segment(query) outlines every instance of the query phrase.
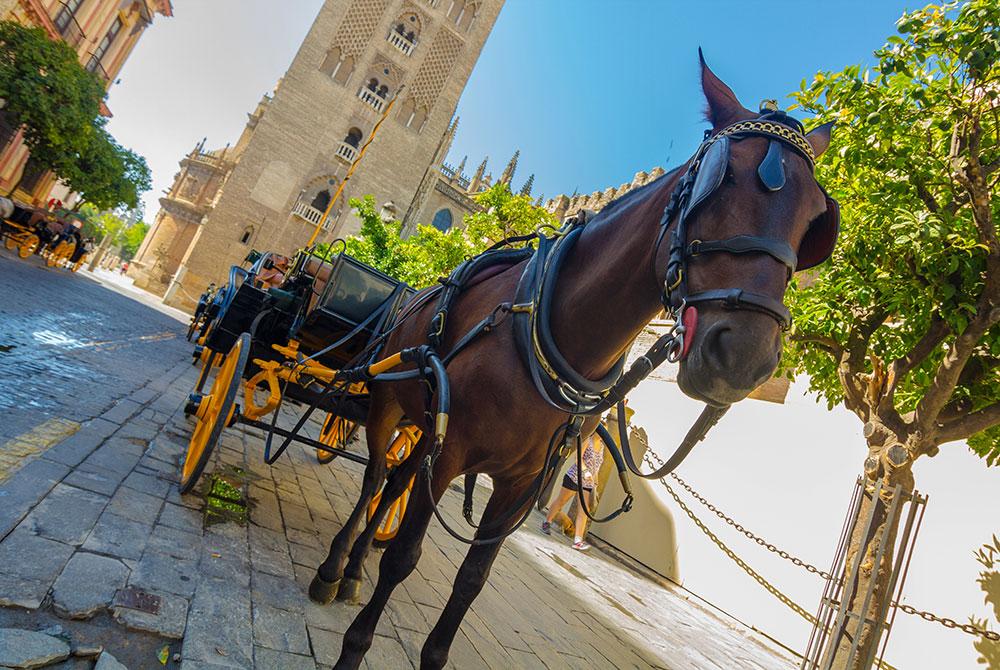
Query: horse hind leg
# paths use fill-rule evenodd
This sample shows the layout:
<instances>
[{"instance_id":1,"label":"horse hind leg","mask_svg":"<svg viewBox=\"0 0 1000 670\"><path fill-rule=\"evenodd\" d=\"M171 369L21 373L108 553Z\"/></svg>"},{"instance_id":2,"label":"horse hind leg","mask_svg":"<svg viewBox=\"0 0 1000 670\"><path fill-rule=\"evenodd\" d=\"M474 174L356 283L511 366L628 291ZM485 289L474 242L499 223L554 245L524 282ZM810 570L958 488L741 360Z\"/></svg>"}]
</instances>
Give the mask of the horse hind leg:
<instances>
[{"instance_id":1,"label":"horse hind leg","mask_svg":"<svg viewBox=\"0 0 1000 670\"><path fill-rule=\"evenodd\" d=\"M365 559L370 551L375 534L392 504L406 489L410 481L417 472L429 441L423 438L407 459L389 474L378 506L365 528L355 541L337 593L337 600L357 604L360 600L360 589L362 581L362 571ZM411 495L422 495L418 490Z\"/></svg>"},{"instance_id":2,"label":"horse hind leg","mask_svg":"<svg viewBox=\"0 0 1000 670\"><path fill-rule=\"evenodd\" d=\"M438 620L426 640L421 652L421 670L442 668L447 661L450 647L461 623L469 608L484 586L503 542L499 541L489 544L475 545L470 548L456 576L452 592ZM481 518L477 538L482 534L487 539L508 531L521 517L529 503L524 503L519 511L511 509L521 497L531 482L511 486L499 481L494 483L494 491ZM502 523L495 523L504 518Z\"/></svg>"},{"instance_id":3,"label":"horse hind leg","mask_svg":"<svg viewBox=\"0 0 1000 670\"><path fill-rule=\"evenodd\" d=\"M379 576L371 599L360 611L344 635L341 653L334 670L352 670L359 667L366 652L371 646L377 624L392 592L415 568L422 551L422 543L433 512L433 507L440 498L450 479L440 479L436 476L431 497L427 495L426 475L422 471L417 477L413 494L398 534L383 554L379 566Z\"/></svg>"},{"instance_id":4,"label":"horse hind leg","mask_svg":"<svg viewBox=\"0 0 1000 670\"><path fill-rule=\"evenodd\" d=\"M349 551L357 535L359 525L365 517L370 501L384 480L386 465L386 452L393 432L403 416L402 409L395 402L373 387L371 398L371 407L366 428L368 452L368 460L358 500L348 519L332 541L328 556L319 567L309 588L309 596L315 603L326 604L331 602L338 590Z\"/></svg>"}]
</instances>

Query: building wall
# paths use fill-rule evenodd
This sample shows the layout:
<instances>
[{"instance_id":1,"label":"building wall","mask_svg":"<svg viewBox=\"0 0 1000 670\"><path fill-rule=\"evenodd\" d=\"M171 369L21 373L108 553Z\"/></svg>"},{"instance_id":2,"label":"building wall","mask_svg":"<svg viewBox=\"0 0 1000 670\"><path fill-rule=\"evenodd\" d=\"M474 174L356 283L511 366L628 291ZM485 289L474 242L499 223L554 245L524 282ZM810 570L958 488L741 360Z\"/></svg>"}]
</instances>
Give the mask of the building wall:
<instances>
[{"instance_id":1,"label":"building wall","mask_svg":"<svg viewBox=\"0 0 1000 670\"><path fill-rule=\"evenodd\" d=\"M235 150L228 148L212 151L205 151L203 140L180 163L181 170L176 174L171 188L160 201L161 208L129 267L129 272L138 287L160 295L164 294L194 239L199 228L211 211L238 157ZM252 235L247 235L246 245L251 242Z\"/></svg>"},{"instance_id":2,"label":"building wall","mask_svg":"<svg viewBox=\"0 0 1000 670\"><path fill-rule=\"evenodd\" d=\"M76 50L82 65L95 72L109 88L144 31L152 21L155 14L172 16L172 6L169 0L82 0L67 25L61 30L56 21L64 5L58 0L0 0L0 19L16 21L25 25L44 27L51 38L64 41ZM4 147L0 148L0 188L7 192L21 177L29 156L19 133ZM52 173L46 173L29 189L18 189L14 194L15 199L36 204L45 204L56 181ZM117 18L122 24L100 59L95 58L95 53ZM104 115L110 115L110 111L103 107Z\"/></svg>"},{"instance_id":3,"label":"building wall","mask_svg":"<svg viewBox=\"0 0 1000 670\"><path fill-rule=\"evenodd\" d=\"M182 262L183 291L166 296L167 303L190 307L189 295L198 295L209 282L222 282L230 265L241 261L246 252L238 242L247 225L256 227L255 247L289 254L307 243L315 224L291 212L298 205L312 203L319 190L335 191L347 173L351 161L337 155L350 128L359 128L366 142L381 114L359 98L359 91L372 77L388 88L387 99L405 87L334 208L330 228L319 238L323 240L356 232L360 226L346 205L350 198L373 193L380 204L390 202L399 210L404 210L435 158L466 82L504 1L482 0L477 4L453 0L327 0L248 142L208 218ZM418 33L415 48L405 55L388 40L399 22Z\"/></svg>"}]
</instances>

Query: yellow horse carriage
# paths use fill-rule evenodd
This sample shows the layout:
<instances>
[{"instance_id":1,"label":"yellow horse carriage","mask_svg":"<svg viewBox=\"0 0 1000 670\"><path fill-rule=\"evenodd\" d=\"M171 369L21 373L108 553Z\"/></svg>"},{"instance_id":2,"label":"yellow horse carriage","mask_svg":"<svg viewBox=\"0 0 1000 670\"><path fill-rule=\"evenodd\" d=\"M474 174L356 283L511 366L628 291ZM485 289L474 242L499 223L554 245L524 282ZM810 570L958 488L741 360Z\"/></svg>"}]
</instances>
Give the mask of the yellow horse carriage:
<instances>
[{"instance_id":1,"label":"yellow horse carriage","mask_svg":"<svg viewBox=\"0 0 1000 670\"><path fill-rule=\"evenodd\" d=\"M203 369L184 409L196 422L180 472L180 490L193 490L225 428L239 423L266 431L265 461L272 464L293 441L314 449L320 464L339 458L365 464L368 458L346 449L367 417L369 399L365 382L341 379L340 370L360 366L374 357L382 335L405 302L415 293L411 288L344 253L321 255L314 250L305 250L276 277L275 260L283 257L265 253L254 258L249 270L233 266L228 283L213 295L211 317L201 330L194 356ZM398 427L387 455L387 469L397 467L411 454L422 432L406 422ZM405 512L409 489L391 507L375 536L382 543L393 537ZM277 418L283 403L289 400L309 407L292 429L278 425ZM303 426L314 409L327 413L317 438L305 436ZM400 362L394 359L368 367L373 376ZM372 515L380 502L377 496L368 513ZM280 438L283 444L272 450L274 437Z\"/></svg>"},{"instance_id":2,"label":"yellow horse carriage","mask_svg":"<svg viewBox=\"0 0 1000 670\"><path fill-rule=\"evenodd\" d=\"M18 255L22 258L26 258L33 254L42 242L40 227L45 221L48 214L47 210L39 209L18 204L7 198L0 198L0 232L4 240L4 245L9 251L17 250Z\"/></svg>"}]
</instances>

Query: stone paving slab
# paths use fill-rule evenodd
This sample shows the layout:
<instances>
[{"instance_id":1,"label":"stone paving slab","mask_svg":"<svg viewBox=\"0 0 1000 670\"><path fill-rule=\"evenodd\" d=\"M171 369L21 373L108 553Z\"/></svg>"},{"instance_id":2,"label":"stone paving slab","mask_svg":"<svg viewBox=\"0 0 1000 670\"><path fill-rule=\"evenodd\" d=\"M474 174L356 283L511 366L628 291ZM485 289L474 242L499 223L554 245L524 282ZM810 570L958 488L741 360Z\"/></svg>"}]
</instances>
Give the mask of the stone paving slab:
<instances>
[{"instance_id":1,"label":"stone paving slab","mask_svg":"<svg viewBox=\"0 0 1000 670\"><path fill-rule=\"evenodd\" d=\"M337 660L343 635L359 608L336 603L323 608L308 601L306 588L330 540L348 515L358 492L362 468L341 459L319 466L312 451L294 445L274 466L264 464L259 430L227 429L205 473L236 467L246 474L251 523L205 525L203 497L176 492L177 467L193 425L181 410L196 371L189 364L189 344L159 339L112 350L89 347L54 353L42 365L27 357L0 360L0 379L14 379L24 365L36 365L28 389L2 388L4 402L21 403L0 433L0 443L17 442L18 434L3 434L12 425L27 431L53 418L79 423L79 429L41 452L14 456L17 468L0 486L0 604L82 617L105 608L122 583L140 587L161 599L157 615L112 606L116 625L182 641L183 670L231 668L327 669ZM537 532L537 515L502 548L489 581L463 623L451 649L449 668L668 668L672 669L793 668L796 664L754 632L632 572L597 551L575 553L563 539ZM433 522L415 572L392 594L364 668L416 668L422 643L439 616L466 549ZM113 339L103 329L122 328L132 333L183 331L182 325L117 295L110 299L88 286L78 294L83 322L0 301L0 336L27 353L33 351L23 332L47 329L83 343ZM460 494L449 490L442 501L442 514L457 527L463 527ZM362 599L370 597L382 554L374 551L365 566ZM69 291L41 285L37 302L56 301ZM25 413L27 393L40 399L35 414ZM81 369L86 383L75 394L71 385ZM484 508L487 491L477 491L476 510ZM281 422L291 422L295 409L286 407ZM319 425L309 422L306 429L315 438Z\"/></svg>"}]
</instances>

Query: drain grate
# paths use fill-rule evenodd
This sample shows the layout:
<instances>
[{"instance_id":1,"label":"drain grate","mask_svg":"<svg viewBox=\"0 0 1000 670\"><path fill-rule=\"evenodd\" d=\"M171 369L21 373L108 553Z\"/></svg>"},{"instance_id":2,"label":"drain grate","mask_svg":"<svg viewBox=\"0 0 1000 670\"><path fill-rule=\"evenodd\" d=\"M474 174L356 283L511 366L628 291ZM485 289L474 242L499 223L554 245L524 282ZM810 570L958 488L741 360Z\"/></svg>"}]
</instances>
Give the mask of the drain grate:
<instances>
[{"instance_id":1,"label":"drain grate","mask_svg":"<svg viewBox=\"0 0 1000 670\"><path fill-rule=\"evenodd\" d=\"M117 591L113 605L119 607L135 610L155 615L159 613L162 600L159 596L144 591L132 586Z\"/></svg>"}]
</instances>

